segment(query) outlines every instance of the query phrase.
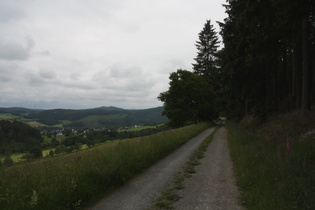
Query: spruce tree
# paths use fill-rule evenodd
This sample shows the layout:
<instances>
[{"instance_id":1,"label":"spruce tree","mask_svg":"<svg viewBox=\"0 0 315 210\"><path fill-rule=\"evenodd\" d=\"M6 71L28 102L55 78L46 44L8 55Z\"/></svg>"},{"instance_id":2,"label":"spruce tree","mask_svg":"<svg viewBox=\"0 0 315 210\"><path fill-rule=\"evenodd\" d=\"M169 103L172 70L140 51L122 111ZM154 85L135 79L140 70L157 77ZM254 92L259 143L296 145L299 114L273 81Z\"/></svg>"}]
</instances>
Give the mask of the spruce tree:
<instances>
[{"instance_id":1,"label":"spruce tree","mask_svg":"<svg viewBox=\"0 0 315 210\"><path fill-rule=\"evenodd\" d=\"M193 65L194 74L195 73L204 76L209 76L216 69L217 55L217 50L219 43L219 42L216 31L214 29L213 25L212 25L210 20L207 20L202 31L199 34L199 40L195 46L196 46L198 51L197 53L197 57L193 59L197 62L196 63L191 65Z\"/></svg>"}]
</instances>

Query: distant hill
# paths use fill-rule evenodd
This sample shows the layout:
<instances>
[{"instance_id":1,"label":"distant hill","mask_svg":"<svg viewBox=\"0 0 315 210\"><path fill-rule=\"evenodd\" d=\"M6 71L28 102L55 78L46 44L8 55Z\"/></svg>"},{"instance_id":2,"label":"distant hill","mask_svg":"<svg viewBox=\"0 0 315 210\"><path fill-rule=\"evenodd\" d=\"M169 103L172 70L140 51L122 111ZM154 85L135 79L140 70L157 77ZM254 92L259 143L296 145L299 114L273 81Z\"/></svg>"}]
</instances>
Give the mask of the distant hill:
<instances>
[{"instance_id":1,"label":"distant hill","mask_svg":"<svg viewBox=\"0 0 315 210\"><path fill-rule=\"evenodd\" d=\"M93 108L96 109L101 109L105 110L110 111L125 110L124 109L112 106L107 107L105 106L101 106L103 107Z\"/></svg>"},{"instance_id":2,"label":"distant hill","mask_svg":"<svg viewBox=\"0 0 315 210\"><path fill-rule=\"evenodd\" d=\"M41 109L30 109L21 107L17 107L3 108L0 107L0 113L4 113L19 114L23 114L28 113L37 112L44 111Z\"/></svg>"},{"instance_id":3,"label":"distant hill","mask_svg":"<svg viewBox=\"0 0 315 210\"><path fill-rule=\"evenodd\" d=\"M0 113L4 114L8 114L12 115L12 120L16 115L18 120L32 122L36 121L43 126L64 127L96 128L107 127L124 126L140 124L145 124L162 123L167 121L166 117L162 116L163 107L158 107L149 109L135 110L129 110L111 106L107 107L101 107L89 109L82 109L78 110L70 109L54 109L48 110L28 109L19 107L17 108L0 108Z\"/></svg>"}]
</instances>

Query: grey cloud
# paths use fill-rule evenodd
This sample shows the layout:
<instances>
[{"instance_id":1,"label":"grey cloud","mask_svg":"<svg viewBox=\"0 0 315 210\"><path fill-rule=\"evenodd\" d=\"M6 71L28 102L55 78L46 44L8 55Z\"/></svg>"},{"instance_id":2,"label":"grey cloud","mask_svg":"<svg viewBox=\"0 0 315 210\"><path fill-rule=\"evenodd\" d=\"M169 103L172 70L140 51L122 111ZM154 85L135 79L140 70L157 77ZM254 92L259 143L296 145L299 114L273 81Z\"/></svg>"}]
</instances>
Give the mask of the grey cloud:
<instances>
[{"instance_id":1,"label":"grey cloud","mask_svg":"<svg viewBox=\"0 0 315 210\"><path fill-rule=\"evenodd\" d=\"M0 82L2 83L6 83L10 81L11 81L11 77L9 75L5 75L1 74L0 77Z\"/></svg>"},{"instance_id":2,"label":"grey cloud","mask_svg":"<svg viewBox=\"0 0 315 210\"><path fill-rule=\"evenodd\" d=\"M65 88L66 88L82 90L92 90L96 89L96 87L93 83L86 81L65 81L59 84L63 85L61 86Z\"/></svg>"},{"instance_id":3,"label":"grey cloud","mask_svg":"<svg viewBox=\"0 0 315 210\"><path fill-rule=\"evenodd\" d=\"M11 63L7 64L9 63L0 62L0 80L2 84L5 83L9 82L15 78L16 77L16 73L17 67L15 64L9 64Z\"/></svg>"},{"instance_id":4,"label":"grey cloud","mask_svg":"<svg viewBox=\"0 0 315 210\"><path fill-rule=\"evenodd\" d=\"M21 9L18 4L19 4L23 3L21 2L16 3L16 1L0 1L0 22L6 22L19 19L25 17L25 12L22 10Z\"/></svg>"},{"instance_id":5,"label":"grey cloud","mask_svg":"<svg viewBox=\"0 0 315 210\"><path fill-rule=\"evenodd\" d=\"M54 85L58 84L58 79L56 74L54 71L47 69L43 69L26 69L24 73L23 72L24 77L23 75L24 80L28 83L28 85L37 87L40 86L44 86L52 84Z\"/></svg>"},{"instance_id":6,"label":"grey cloud","mask_svg":"<svg viewBox=\"0 0 315 210\"><path fill-rule=\"evenodd\" d=\"M220 5L224 0L214 1L201 0L196 2L175 0L149 1L138 0L130 1L124 0L118 1L114 0L36 1L0 0L0 56L0 105L7 104L11 106L37 106L41 108L71 108L94 107L106 105L111 105L126 108L147 108L162 104L156 98L159 92L167 90L169 73L181 68L190 70L195 54L195 41L206 19L219 20L213 16L215 7L214 3ZM32 35L36 42L28 34Z\"/></svg>"},{"instance_id":7,"label":"grey cloud","mask_svg":"<svg viewBox=\"0 0 315 210\"><path fill-rule=\"evenodd\" d=\"M124 66L123 64L115 64L108 69L96 73L93 78L101 87L110 90L115 91L115 93L120 92L125 92L124 96L125 95L131 95L135 92L138 92L142 94L146 95L145 92L151 89L155 81L150 80L150 73L143 71L141 67L132 65L128 66Z\"/></svg>"},{"instance_id":8,"label":"grey cloud","mask_svg":"<svg viewBox=\"0 0 315 210\"><path fill-rule=\"evenodd\" d=\"M72 73L70 76L72 80L79 80L81 75L78 73Z\"/></svg>"},{"instance_id":9,"label":"grey cloud","mask_svg":"<svg viewBox=\"0 0 315 210\"><path fill-rule=\"evenodd\" d=\"M26 43L26 48L30 50L31 49L35 46L35 41L29 36L28 35L25 39Z\"/></svg>"},{"instance_id":10,"label":"grey cloud","mask_svg":"<svg viewBox=\"0 0 315 210\"><path fill-rule=\"evenodd\" d=\"M45 83L42 78L38 75L34 73L27 73L24 78L26 79L27 83L31 86L42 86L44 83L45 85Z\"/></svg>"},{"instance_id":11,"label":"grey cloud","mask_svg":"<svg viewBox=\"0 0 315 210\"><path fill-rule=\"evenodd\" d=\"M35 46L35 41L29 36L25 38L24 43L24 44L19 43L13 40L8 41L4 42L0 42L0 59L7 60L27 60L31 55L31 51L34 46Z\"/></svg>"},{"instance_id":12,"label":"grey cloud","mask_svg":"<svg viewBox=\"0 0 315 210\"><path fill-rule=\"evenodd\" d=\"M47 86L51 87L55 92L56 88L60 88L64 90L71 90L75 89L82 90L91 90L95 89L95 85L91 82L83 80L84 81L77 79L78 80L73 80L71 76L69 78L65 78L65 76L61 74L62 79L61 79L57 76L55 72L49 70L45 70L41 69L42 70L32 72L28 72L24 74L24 77L29 85L33 87L42 87Z\"/></svg>"},{"instance_id":13,"label":"grey cloud","mask_svg":"<svg viewBox=\"0 0 315 210\"><path fill-rule=\"evenodd\" d=\"M38 54L44 56L49 56L50 55L50 51L48 50L43 50L45 51L41 51L36 54Z\"/></svg>"},{"instance_id":14,"label":"grey cloud","mask_svg":"<svg viewBox=\"0 0 315 210\"><path fill-rule=\"evenodd\" d=\"M39 76L44 79L55 79L56 77L56 76L55 72L47 70L41 69L39 72Z\"/></svg>"},{"instance_id":15,"label":"grey cloud","mask_svg":"<svg viewBox=\"0 0 315 210\"><path fill-rule=\"evenodd\" d=\"M139 77L142 73L141 67L139 66L125 66L120 64L116 64L111 67L109 72L109 76L115 78L126 78L135 77L139 78Z\"/></svg>"}]
</instances>

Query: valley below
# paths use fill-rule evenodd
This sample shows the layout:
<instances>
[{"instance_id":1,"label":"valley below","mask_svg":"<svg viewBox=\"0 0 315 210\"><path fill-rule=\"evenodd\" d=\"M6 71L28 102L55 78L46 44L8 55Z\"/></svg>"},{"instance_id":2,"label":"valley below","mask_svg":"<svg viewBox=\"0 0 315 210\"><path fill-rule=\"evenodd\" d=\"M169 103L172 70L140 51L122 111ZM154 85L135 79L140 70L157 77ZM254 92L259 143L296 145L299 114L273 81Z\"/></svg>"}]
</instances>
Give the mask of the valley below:
<instances>
[{"instance_id":1,"label":"valley below","mask_svg":"<svg viewBox=\"0 0 315 210\"><path fill-rule=\"evenodd\" d=\"M19 120L33 127L42 128L44 127L49 128L91 128L118 127L136 125L143 125L159 123L163 123L168 120L164 115L162 117L163 107L157 107L148 109L130 110L109 106L111 107L101 107L97 108L76 110L72 109L54 109L48 110L30 109L17 107L9 108L0 108L0 120Z\"/></svg>"}]
</instances>

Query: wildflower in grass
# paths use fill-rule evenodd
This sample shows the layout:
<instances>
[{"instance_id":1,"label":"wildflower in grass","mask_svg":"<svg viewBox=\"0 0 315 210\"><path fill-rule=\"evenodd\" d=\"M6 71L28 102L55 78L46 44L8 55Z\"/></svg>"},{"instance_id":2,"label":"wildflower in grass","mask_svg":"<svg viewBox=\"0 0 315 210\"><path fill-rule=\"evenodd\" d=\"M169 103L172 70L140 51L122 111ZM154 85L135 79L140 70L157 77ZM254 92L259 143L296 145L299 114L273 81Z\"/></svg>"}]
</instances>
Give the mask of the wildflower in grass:
<instances>
[{"instance_id":1,"label":"wildflower in grass","mask_svg":"<svg viewBox=\"0 0 315 210\"><path fill-rule=\"evenodd\" d=\"M33 190L33 192L30 203L31 206L34 207L37 205L38 201L38 196L36 190Z\"/></svg>"},{"instance_id":2,"label":"wildflower in grass","mask_svg":"<svg viewBox=\"0 0 315 210\"><path fill-rule=\"evenodd\" d=\"M77 201L72 204L74 208L75 209L79 209L81 204L81 199Z\"/></svg>"},{"instance_id":3,"label":"wildflower in grass","mask_svg":"<svg viewBox=\"0 0 315 210\"><path fill-rule=\"evenodd\" d=\"M72 191L76 190L77 184L75 180L74 179L73 177L71 180L71 189Z\"/></svg>"},{"instance_id":4,"label":"wildflower in grass","mask_svg":"<svg viewBox=\"0 0 315 210\"><path fill-rule=\"evenodd\" d=\"M291 150L292 146L290 142L288 137L287 136L286 150L286 155L287 157L290 150Z\"/></svg>"}]
</instances>

